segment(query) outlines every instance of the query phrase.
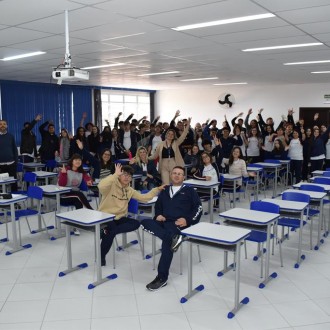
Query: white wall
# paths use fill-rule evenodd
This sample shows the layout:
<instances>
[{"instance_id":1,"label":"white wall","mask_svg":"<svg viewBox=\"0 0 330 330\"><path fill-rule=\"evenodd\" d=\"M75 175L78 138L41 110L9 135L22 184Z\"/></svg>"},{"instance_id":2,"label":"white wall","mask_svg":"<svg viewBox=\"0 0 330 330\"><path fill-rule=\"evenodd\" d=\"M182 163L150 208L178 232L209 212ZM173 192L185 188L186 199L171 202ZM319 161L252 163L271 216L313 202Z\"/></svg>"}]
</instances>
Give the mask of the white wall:
<instances>
[{"instance_id":1,"label":"white wall","mask_svg":"<svg viewBox=\"0 0 330 330\"><path fill-rule=\"evenodd\" d=\"M229 123L234 116L244 111L244 118L249 108L253 108L253 113L250 117L250 120L254 118L260 108L264 108L263 118L274 117L275 123L279 123L282 114L287 114L287 110L293 107L295 112L294 119L298 121L299 113L299 107L330 107L330 104L324 104L324 94L330 94L330 84L302 84L300 85L264 86L251 86L247 85L229 86L212 86L209 88L199 89L171 90L157 91L156 96L156 114L161 116L160 121L168 121L172 119L176 110L180 109L182 114L181 118L192 117L192 121L193 127L196 122L205 122L206 118L218 119L218 127L220 127L226 113ZM218 102L218 97L225 92L232 93L236 99L236 103L231 109L225 109L221 108Z\"/></svg>"}]
</instances>

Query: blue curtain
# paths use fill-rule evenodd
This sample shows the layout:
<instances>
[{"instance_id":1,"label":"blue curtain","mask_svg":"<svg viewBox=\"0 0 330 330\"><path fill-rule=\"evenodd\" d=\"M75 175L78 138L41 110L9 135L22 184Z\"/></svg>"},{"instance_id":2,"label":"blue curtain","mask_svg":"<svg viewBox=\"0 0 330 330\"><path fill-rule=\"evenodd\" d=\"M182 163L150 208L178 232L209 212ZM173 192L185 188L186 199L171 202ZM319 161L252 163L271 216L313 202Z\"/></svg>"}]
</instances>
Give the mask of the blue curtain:
<instances>
[{"instance_id":1,"label":"blue curtain","mask_svg":"<svg viewBox=\"0 0 330 330\"><path fill-rule=\"evenodd\" d=\"M67 128L70 133L75 134L75 130L79 125L83 112L87 113L86 122L92 121L92 87L88 86L78 86L31 83L8 81L0 81L2 119L6 120L8 124L8 131L15 136L17 145L20 145L21 139L21 131L25 122L30 122L38 114L42 114L42 120L35 126L34 131L37 137L37 143L41 144L41 138L38 129L39 125L45 121L50 120L54 122L56 132L59 132L61 128Z\"/></svg>"}]
</instances>

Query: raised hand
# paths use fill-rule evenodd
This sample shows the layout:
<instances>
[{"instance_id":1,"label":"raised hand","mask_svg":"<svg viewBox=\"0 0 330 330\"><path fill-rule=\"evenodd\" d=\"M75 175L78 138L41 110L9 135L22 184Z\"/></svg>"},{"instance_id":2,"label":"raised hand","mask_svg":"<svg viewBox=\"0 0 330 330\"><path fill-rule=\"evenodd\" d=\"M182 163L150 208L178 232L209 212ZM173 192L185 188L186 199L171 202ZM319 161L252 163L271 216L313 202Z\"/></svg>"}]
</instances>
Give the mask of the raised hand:
<instances>
[{"instance_id":1,"label":"raised hand","mask_svg":"<svg viewBox=\"0 0 330 330\"><path fill-rule=\"evenodd\" d=\"M116 163L118 164L115 164L115 174L119 176L122 175L122 165L120 163Z\"/></svg>"},{"instance_id":2,"label":"raised hand","mask_svg":"<svg viewBox=\"0 0 330 330\"><path fill-rule=\"evenodd\" d=\"M79 149L82 150L83 148L83 143L78 139L77 138L76 142Z\"/></svg>"},{"instance_id":3,"label":"raised hand","mask_svg":"<svg viewBox=\"0 0 330 330\"><path fill-rule=\"evenodd\" d=\"M42 119L42 115L40 114L39 114L35 117L35 121L40 121Z\"/></svg>"},{"instance_id":4,"label":"raised hand","mask_svg":"<svg viewBox=\"0 0 330 330\"><path fill-rule=\"evenodd\" d=\"M251 107L248 111L248 115L252 114L252 109Z\"/></svg>"},{"instance_id":5,"label":"raised hand","mask_svg":"<svg viewBox=\"0 0 330 330\"><path fill-rule=\"evenodd\" d=\"M176 117L180 116L180 110L177 110L175 114L175 118Z\"/></svg>"}]
</instances>

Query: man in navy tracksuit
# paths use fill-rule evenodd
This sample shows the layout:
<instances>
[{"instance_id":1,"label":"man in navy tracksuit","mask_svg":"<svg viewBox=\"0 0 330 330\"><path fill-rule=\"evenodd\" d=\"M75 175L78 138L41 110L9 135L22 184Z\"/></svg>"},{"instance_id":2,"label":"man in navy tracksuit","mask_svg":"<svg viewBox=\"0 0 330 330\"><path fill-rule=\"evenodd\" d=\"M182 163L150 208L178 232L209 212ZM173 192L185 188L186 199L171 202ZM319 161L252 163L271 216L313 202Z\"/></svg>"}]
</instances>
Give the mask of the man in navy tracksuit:
<instances>
[{"instance_id":1,"label":"man in navy tracksuit","mask_svg":"<svg viewBox=\"0 0 330 330\"><path fill-rule=\"evenodd\" d=\"M155 215L153 219L143 220L141 224L142 228L162 239L161 257L158 266L158 274L154 280L146 286L148 290L153 291L157 290L166 285L173 256L173 252L176 252L182 242L181 230L186 228L199 222L203 210L199 196L192 187L183 184L184 178L184 168L177 166L171 171L171 179L172 185L166 187L159 195L155 207Z\"/></svg>"}]
</instances>

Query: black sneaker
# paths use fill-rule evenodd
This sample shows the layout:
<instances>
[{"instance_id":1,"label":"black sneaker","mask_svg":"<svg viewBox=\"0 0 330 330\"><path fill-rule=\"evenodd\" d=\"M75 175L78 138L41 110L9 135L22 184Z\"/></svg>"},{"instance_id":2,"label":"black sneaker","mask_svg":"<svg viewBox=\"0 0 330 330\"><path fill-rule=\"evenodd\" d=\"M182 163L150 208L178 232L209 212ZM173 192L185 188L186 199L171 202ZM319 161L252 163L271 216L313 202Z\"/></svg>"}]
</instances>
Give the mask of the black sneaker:
<instances>
[{"instance_id":1,"label":"black sneaker","mask_svg":"<svg viewBox=\"0 0 330 330\"><path fill-rule=\"evenodd\" d=\"M176 252L183 241L183 236L178 234L176 235L172 238L172 242L171 247L172 252Z\"/></svg>"},{"instance_id":2,"label":"black sneaker","mask_svg":"<svg viewBox=\"0 0 330 330\"><path fill-rule=\"evenodd\" d=\"M157 275L155 279L153 281L146 285L146 288L151 291L156 291L163 287L167 285L167 280L163 280Z\"/></svg>"}]
</instances>

